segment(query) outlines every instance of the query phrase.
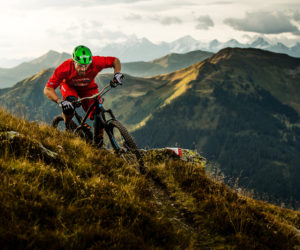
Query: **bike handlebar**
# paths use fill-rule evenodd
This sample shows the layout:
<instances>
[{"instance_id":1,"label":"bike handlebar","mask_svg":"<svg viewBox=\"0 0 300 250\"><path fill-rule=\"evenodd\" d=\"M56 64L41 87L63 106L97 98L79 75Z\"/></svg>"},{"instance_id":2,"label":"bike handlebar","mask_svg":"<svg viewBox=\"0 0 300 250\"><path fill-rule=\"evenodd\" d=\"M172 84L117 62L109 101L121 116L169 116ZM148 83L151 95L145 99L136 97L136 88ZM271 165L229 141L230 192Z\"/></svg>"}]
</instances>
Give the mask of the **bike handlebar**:
<instances>
[{"instance_id":1,"label":"bike handlebar","mask_svg":"<svg viewBox=\"0 0 300 250\"><path fill-rule=\"evenodd\" d=\"M84 97L77 100L73 102L74 104L79 103L84 100L93 99L99 96L103 96L104 95L110 90L113 88L117 87L118 85L122 85L122 83L116 83L112 81L110 81L110 83L105 86L100 92L92 96L88 97ZM105 91L106 89L106 93Z\"/></svg>"}]
</instances>

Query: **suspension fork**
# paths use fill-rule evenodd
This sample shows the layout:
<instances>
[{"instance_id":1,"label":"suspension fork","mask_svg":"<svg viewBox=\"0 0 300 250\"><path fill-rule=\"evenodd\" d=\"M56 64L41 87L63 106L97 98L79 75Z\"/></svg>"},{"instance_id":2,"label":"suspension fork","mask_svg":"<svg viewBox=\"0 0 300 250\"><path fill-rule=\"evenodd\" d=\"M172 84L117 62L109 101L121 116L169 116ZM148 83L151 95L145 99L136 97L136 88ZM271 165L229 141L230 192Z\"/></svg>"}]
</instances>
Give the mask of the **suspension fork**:
<instances>
[{"instance_id":1,"label":"suspension fork","mask_svg":"<svg viewBox=\"0 0 300 250\"><path fill-rule=\"evenodd\" d=\"M96 144L97 136L97 135L101 134L99 133L101 129L104 129L108 136L111 143L116 151L117 152L119 152L120 149L114 137L113 132L109 127L109 123L107 122L105 117L105 113L107 113L111 116L112 120L115 120L115 117L112 112L111 109L107 110L106 111L103 107L99 107L100 110L98 110L97 114L95 117L94 124L94 128L95 142Z\"/></svg>"}]
</instances>

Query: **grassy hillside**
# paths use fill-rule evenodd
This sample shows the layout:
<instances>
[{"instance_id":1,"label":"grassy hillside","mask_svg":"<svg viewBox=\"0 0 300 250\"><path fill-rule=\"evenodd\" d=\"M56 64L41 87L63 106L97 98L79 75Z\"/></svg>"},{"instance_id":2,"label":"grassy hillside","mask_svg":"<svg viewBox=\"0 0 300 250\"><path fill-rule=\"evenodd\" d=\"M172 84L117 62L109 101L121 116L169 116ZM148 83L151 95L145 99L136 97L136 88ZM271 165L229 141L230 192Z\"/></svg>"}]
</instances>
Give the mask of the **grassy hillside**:
<instances>
[{"instance_id":1,"label":"grassy hillside","mask_svg":"<svg viewBox=\"0 0 300 250\"><path fill-rule=\"evenodd\" d=\"M171 248L200 248L293 249L300 244L300 213L274 206L255 200L231 190L226 186L206 174L204 162L200 163L184 162L168 151L150 151L146 152L144 158L149 171L147 175L139 175L136 162L129 163L105 150L96 150L70 134L60 133L47 126L20 120L0 110L0 205L0 242L2 248L43 248L108 249L133 248L138 249Z\"/></svg>"},{"instance_id":2,"label":"grassy hillside","mask_svg":"<svg viewBox=\"0 0 300 250\"><path fill-rule=\"evenodd\" d=\"M112 107L118 118L130 128L134 129L147 121L151 116L154 111L169 103L178 96L186 92L189 89L188 82L195 80L198 74L198 70L192 67L188 69L184 69L165 75L160 75L149 78L139 78L126 75L123 86L121 86L110 92L105 98L104 106L107 108ZM102 86L111 80L112 75L101 75L98 79L99 85Z\"/></svg>"},{"instance_id":3,"label":"grassy hillside","mask_svg":"<svg viewBox=\"0 0 300 250\"><path fill-rule=\"evenodd\" d=\"M300 59L283 54L279 54L257 49L248 49L228 48L221 51L209 59L206 66L210 65L214 67L214 71L210 70L203 76L208 80L212 80L216 83L232 81L234 85L242 84L240 85L258 86L268 91L281 102L290 106L300 114L300 89L299 85L300 75ZM208 73L210 76L206 77Z\"/></svg>"}]
</instances>

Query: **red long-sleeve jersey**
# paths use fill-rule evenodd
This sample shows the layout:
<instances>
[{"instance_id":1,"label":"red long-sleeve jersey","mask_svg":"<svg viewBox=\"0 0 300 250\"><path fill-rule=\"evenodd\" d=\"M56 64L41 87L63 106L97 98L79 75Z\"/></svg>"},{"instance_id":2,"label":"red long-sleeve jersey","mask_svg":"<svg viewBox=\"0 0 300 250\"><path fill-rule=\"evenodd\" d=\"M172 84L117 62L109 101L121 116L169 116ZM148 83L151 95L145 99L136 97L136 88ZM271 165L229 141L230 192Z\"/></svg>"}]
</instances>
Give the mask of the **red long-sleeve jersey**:
<instances>
[{"instance_id":1,"label":"red long-sleeve jersey","mask_svg":"<svg viewBox=\"0 0 300 250\"><path fill-rule=\"evenodd\" d=\"M56 69L54 73L50 78L46 86L55 89L61 84L63 83L79 91L83 91L89 89L89 85L94 85L94 80L96 76L101 70L105 68L109 68L113 67L113 63L115 59L115 57L92 56L92 62L84 76L80 76L75 69L72 58L65 61L60 65Z\"/></svg>"}]
</instances>

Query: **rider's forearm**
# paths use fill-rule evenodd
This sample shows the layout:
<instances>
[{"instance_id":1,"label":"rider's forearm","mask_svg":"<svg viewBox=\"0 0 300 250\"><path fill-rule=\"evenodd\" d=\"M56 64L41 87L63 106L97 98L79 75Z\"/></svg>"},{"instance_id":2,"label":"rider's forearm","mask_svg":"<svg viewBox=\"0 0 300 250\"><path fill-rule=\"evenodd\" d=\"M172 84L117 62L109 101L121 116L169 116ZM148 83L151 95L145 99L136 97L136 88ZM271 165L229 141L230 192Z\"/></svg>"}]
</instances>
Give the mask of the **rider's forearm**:
<instances>
[{"instance_id":1,"label":"rider's forearm","mask_svg":"<svg viewBox=\"0 0 300 250\"><path fill-rule=\"evenodd\" d=\"M121 64L119 59L117 58L116 57L113 63L114 73L122 72L121 71Z\"/></svg>"},{"instance_id":2,"label":"rider's forearm","mask_svg":"<svg viewBox=\"0 0 300 250\"><path fill-rule=\"evenodd\" d=\"M53 88L45 87L44 89L44 93L48 99L49 99L57 103L59 103L60 100L61 102L61 98L58 97L54 89Z\"/></svg>"}]
</instances>

